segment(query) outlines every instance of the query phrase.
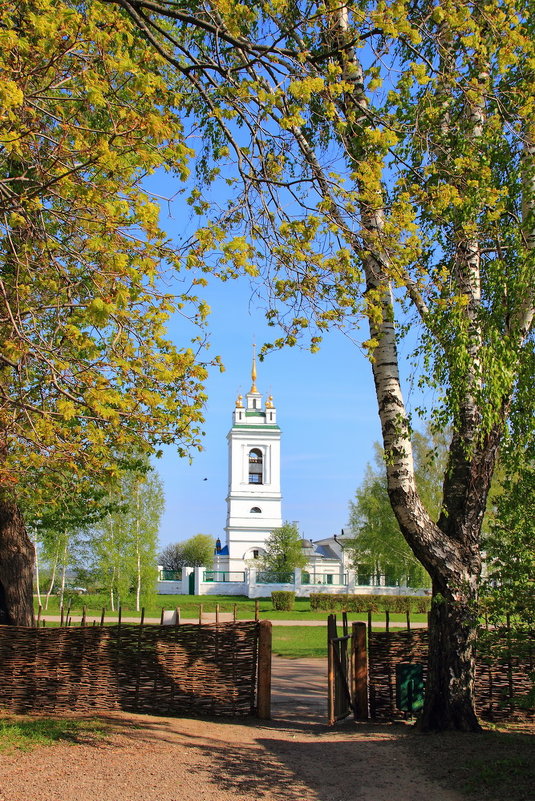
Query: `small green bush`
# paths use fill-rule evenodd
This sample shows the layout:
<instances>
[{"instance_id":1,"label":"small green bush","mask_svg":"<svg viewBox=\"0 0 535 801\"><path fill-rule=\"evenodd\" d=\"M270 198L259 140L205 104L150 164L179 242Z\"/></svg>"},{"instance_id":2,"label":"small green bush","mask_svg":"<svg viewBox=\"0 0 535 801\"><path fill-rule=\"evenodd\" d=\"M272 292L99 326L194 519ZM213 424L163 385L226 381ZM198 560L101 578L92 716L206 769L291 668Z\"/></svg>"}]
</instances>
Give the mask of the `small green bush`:
<instances>
[{"instance_id":1,"label":"small green bush","mask_svg":"<svg viewBox=\"0 0 535 801\"><path fill-rule=\"evenodd\" d=\"M273 591L271 594L273 609L277 611L293 611L295 600L295 592L291 591Z\"/></svg>"}]
</instances>

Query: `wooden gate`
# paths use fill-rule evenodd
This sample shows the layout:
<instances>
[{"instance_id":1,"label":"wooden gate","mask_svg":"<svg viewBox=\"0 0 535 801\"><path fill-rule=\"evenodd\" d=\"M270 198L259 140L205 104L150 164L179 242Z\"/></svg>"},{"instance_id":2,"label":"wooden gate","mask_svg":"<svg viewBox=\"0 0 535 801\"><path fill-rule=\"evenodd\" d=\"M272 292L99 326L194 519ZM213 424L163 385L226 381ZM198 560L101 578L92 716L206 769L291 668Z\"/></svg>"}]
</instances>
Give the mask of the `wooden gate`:
<instances>
[{"instance_id":1,"label":"wooden gate","mask_svg":"<svg viewBox=\"0 0 535 801\"><path fill-rule=\"evenodd\" d=\"M328 616L327 626L328 638L328 722L331 726L352 714L356 720L368 720L367 654L366 649L366 623L353 622L351 635L348 628L347 613L342 613L342 636L338 635L336 615L332 614Z\"/></svg>"}]
</instances>

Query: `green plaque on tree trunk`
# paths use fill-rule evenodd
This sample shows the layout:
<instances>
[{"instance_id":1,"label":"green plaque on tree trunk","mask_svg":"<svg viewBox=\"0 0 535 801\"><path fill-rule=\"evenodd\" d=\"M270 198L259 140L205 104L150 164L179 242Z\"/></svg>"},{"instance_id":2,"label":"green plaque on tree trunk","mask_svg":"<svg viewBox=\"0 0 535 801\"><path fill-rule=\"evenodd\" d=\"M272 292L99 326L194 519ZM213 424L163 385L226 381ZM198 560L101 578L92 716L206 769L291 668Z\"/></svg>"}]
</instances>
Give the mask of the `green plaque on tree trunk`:
<instances>
[{"instance_id":1,"label":"green plaque on tree trunk","mask_svg":"<svg viewBox=\"0 0 535 801\"><path fill-rule=\"evenodd\" d=\"M405 712L414 713L420 712L423 706L424 692L423 669L422 664L400 663L396 667L396 704L398 709Z\"/></svg>"}]
</instances>

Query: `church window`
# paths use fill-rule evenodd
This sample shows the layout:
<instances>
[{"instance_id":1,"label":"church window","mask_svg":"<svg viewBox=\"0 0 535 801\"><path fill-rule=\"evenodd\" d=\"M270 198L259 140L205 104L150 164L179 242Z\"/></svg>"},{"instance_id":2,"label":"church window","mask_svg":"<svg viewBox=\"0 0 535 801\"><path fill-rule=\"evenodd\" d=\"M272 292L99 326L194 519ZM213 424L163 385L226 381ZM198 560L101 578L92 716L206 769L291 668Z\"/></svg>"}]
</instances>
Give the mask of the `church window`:
<instances>
[{"instance_id":1,"label":"church window","mask_svg":"<svg viewBox=\"0 0 535 801\"><path fill-rule=\"evenodd\" d=\"M261 508L255 506L250 509L250 513L259 514L261 514L262 511Z\"/></svg>"},{"instance_id":2,"label":"church window","mask_svg":"<svg viewBox=\"0 0 535 801\"><path fill-rule=\"evenodd\" d=\"M259 557L259 550L255 549L253 551L253 559L258 559Z\"/></svg>"},{"instance_id":3,"label":"church window","mask_svg":"<svg viewBox=\"0 0 535 801\"><path fill-rule=\"evenodd\" d=\"M261 451L255 448L249 452L249 484L263 484L263 459Z\"/></svg>"}]
</instances>

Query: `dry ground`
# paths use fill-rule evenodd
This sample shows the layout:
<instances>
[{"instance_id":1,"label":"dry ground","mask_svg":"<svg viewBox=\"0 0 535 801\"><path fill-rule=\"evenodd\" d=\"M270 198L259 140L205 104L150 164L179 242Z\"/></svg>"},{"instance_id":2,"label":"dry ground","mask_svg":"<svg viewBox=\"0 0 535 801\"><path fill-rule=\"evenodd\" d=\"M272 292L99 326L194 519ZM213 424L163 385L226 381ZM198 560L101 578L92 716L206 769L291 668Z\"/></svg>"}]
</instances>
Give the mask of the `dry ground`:
<instances>
[{"instance_id":1,"label":"dry ground","mask_svg":"<svg viewBox=\"0 0 535 801\"><path fill-rule=\"evenodd\" d=\"M121 713L107 716L111 733L102 740L40 748L32 752L3 754L0 760L0 801L250 801L257 800L273 801L462 801L463 766L469 761L485 757L495 764L500 754L489 754L493 735L425 736L416 734L406 725L380 726L347 721L330 730L324 723L325 694L323 676L317 660L300 661L275 660L273 721L261 722L251 719L239 722L141 716ZM474 797L495 801L512 801L500 788L476 787ZM526 786L525 801L532 798L530 787ZM526 752L532 739L525 735ZM514 801L525 798L521 793Z\"/></svg>"}]
</instances>

